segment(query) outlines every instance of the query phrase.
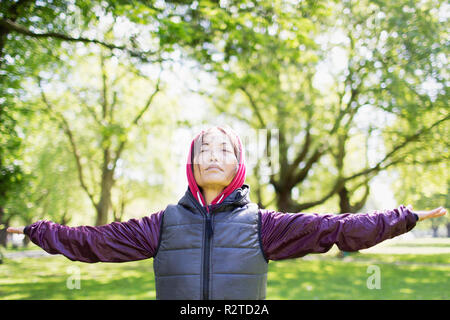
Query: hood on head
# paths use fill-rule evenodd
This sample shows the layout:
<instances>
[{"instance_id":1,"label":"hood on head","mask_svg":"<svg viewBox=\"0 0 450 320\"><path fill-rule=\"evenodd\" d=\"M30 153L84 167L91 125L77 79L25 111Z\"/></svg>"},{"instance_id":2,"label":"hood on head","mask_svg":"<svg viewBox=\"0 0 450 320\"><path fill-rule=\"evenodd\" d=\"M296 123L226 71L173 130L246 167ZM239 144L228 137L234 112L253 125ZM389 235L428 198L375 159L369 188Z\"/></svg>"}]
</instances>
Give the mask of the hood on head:
<instances>
[{"instance_id":1,"label":"hood on head","mask_svg":"<svg viewBox=\"0 0 450 320\"><path fill-rule=\"evenodd\" d=\"M233 191L243 186L245 179L246 170L244 158L244 152L240 138L236 135L239 147L239 163L238 170L230 184L211 202L211 205L222 203ZM201 206L206 206L206 202L203 196L195 179L193 171L192 158L193 151L194 147L194 142L201 136L206 132L203 129L192 141L190 147L187 160L186 170L189 189L192 194Z\"/></svg>"}]
</instances>

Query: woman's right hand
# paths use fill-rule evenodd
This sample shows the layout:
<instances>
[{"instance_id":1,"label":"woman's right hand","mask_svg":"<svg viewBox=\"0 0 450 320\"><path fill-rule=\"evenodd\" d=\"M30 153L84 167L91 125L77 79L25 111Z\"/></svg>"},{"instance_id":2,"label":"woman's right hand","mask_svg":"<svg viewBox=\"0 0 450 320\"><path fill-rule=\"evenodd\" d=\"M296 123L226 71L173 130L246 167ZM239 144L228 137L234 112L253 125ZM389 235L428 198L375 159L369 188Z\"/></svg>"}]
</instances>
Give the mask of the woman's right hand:
<instances>
[{"instance_id":1,"label":"woman's right hand","mask_svg":"<svg viewBox=\"0 0 450 320\"><path fill-rule=\"evenodd\" d=\"M23 232L25 227L8 227L6 231L10 233L24 234L23 233L25 232Z\"/></svg>"}]
</instances>

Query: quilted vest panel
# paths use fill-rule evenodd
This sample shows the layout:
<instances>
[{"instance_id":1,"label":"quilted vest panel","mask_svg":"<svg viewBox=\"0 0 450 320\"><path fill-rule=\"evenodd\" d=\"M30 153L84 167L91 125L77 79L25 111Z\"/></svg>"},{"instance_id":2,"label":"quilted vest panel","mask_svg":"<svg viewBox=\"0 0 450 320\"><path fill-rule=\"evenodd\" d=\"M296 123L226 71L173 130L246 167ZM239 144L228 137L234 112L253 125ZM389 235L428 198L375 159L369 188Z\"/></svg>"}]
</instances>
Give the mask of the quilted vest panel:
<instances>
[{"instance_id":1,"label":"quilted vest panel","mask_svg":"<svg viewBox=\"0 0 450 320\"><path fill-rule=\"evenodd\" d=\"M164 213L161 229L159 249L154 259L154 267L157 299L171 300L180 299L227 299L248 300L265 299L268 264L263 254L260 243L260 221L259 210L256 204L249 203L240 207L236 207L229 211L215 212L211 214L211 227L208 226L206 215L195 210L192 211L181 205L168 205Z\"/></svg>"}]
</instances>

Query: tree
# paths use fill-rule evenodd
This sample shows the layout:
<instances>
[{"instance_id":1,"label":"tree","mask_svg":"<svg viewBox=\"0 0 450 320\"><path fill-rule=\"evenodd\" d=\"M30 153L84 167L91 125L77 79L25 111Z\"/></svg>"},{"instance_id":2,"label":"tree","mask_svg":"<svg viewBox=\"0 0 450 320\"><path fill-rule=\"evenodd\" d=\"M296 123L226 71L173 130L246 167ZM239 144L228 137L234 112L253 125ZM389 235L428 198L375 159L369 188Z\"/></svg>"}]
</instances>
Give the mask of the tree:
<instances>
[{"instance_id":1,"label":"tree","mask_svg":"<svg viewBox=\"0 0 450 320\"><path fill-rule=\"evenodd\" d=\"M95 1L84 0L72 3L64 1L54 1L50 4L37 1L2 2L0 6L0 66L2 70L2 94L6 94L4 99L10 110L17 108L17 101L26 100L29 95L22 86L30 76L39 83L42 101L46 109L59 123L69 140L77 166L80 184L88 196L98 213L96 224L106 223L108 209L111 207L111 190L114 183L114 173L118 162L127 144L127 133L137 126L145 114L159 89L159 81L154 82L155 89L142 104L133 119L129 119L129 124L118 124L113 121L113 114L121 95L113 84L109 83L108 74L102 70L102 89L101 112L96 113L92 105L79 101L101 129L101 143L103 154L100 198L96 198L95 193L85 181L85 173L79 153L75 135L65 115L55 106L44 86L48 85L48 74L71 71L73 64L71 54L82 47L98 52L98 48L105 49L100 55L102 65L105 60L124 59L136 65L151 64L158 66L162 61L171 59L168 55L178 43L198 43L194 33L186 34L183 25L178 23L176 17L180 17L189 5L175 1L156 5L146 1L112 1L99 3ZM126 34L114 28L119 25L128 27ZM138 66L132 72L142 77L142 73ZM5 116L12 117L14 111L8 111ZM83 100L83 95L78 95L79 100ZM106 30L101 29L106 25Z\"/></svg>"},{"instance_id":2,"label":"tree","mask_svg":"<svg viewBox=\"0 0 450 320\"><path fill-rule=\"evenodd\" d=\"M127 1L123 0L103 2L85 0L73 2L55 0L50 3L27 0L0 3L0 66L2 70L2 94L7 93L5 101L10 110L17 107L17 101L26 100L30 97L21 84L31 77L39 83L42 101L46 109L59 123L69 140L76 161L80 184L99 214L96 224L104 223L111 204L111 189L114 184L114 171L121 154L127 143L126 134L130 128L118 125L111 120L117 97L114 86L108 83L108 75L103 71L102 111L96 114L92 107L81 101L101 129L103 154L100 198L96 200L95 193L85 181L83 169L74 132L64 114L60 112L44 87L49 87L49 73L71 72L70 67L73 63L71 53L75 53L77 49L94 50L105 49L100 55L104 61L111 59L125 59L136 65L152 64L157 65L166 60L171 60L170 53L183 46L201 47L209 42L210 30L199 28L199 24L204 8L213 8L217 4L208 1L202 2L198 9L194 3L174 1L169 1L154 3L146 1ZM149 107L153 98L159 90L156 82L155 91L141 107L134 119L130 119L131 127L136 126ZM118 138L118 144L112 149L111 142ZM120 32L120 27L126 27L127 33ZM13 115L13 111L8 111L9 118ZM194 19L196 23L191 23L188 19ZM140 74L139 67L134 70Z\"/></svg>"},{"instance_id":3,"label":"tree","mask_svg":"<svg viewBox=\"0 0 450 320\"><path fill-rule=\"evenodd\" d=\"M390 171L394 178L393 189L395 196L402 201L412 204L414 208L422 208L424 209L442 206L448 208L450 203L449 192L450 180L449 173L448 162L444 162L433 164L423 165L427 156L431 153L441 153L441 150L432 149L434 146L425 147L421 152L411 156L411 161L417 165L405 165L399 166ZM431 228L435 237L439 226L445 225L447 229L447 236L450 236L450 220L447 215L436 219L431 219L434 221L425 221L421 227L427 229Z\"/></svg>"},{"instance_id":4,"label":"tree","mask_svg":"<svg viewBox=\"0 0 450 320\"><path fill-rule=\"evenodd\" d=\"M435 139L432 134L447 124L450 117L446 111L445 72L442 68L445 45L444 29L433 10L433 3L422 3L415 8L409 8L409 2L346 2L330 4L330 16L318 23L317 13L295 21L289 18L289 13L303 14L295 8L275 10L269 17L267 28L248 22L249 27L240 31L241 38L229 40L249 43L250 49L238 53L214 47L225 56L216 63L215 71L226 95L217 104L221 112L229 112L253 128L279 128L280 171L269 180L276 194L277 206L282 211L297 212L323 204L337 195L341 212L354 212L363 207L369 193L369 181L381 171L409 161L404 155L419 151L423 141L431 145L448 143L448 138ZM362 147L376 135L382 136L388 147L375 160ZM369 118L368 124L362 125L362 115L369 113L393 116L405 125L388 126ZM443 156L430 156L424 164L448 161L448 153ZM427 79L439 89L427 93L422 85ZM363 161L351 162L347 161L356 151ZM311 201L293 200L294 193L299 193L303 199L317 198ZM330 61L339 54L342 58L339 65ZM355 148L353 142L362 137L362 144ZM318 78L320 71L326 68L331 71ZM322 181L312 192L312 181ZM266 30L259 35L263 40L256 36L259 29ZM327 85L323 85L324 78L329 80ZM319 173L322 179L314 178Z\"/></svg>"},{"instance_id":5,"label":"tree","mask_svg":"<svg viewBox=\"0 0 450 320\"><path fill-rule=\"evenodd\" d=\"M56 122L63 131L70 145L70 149L75 161L80 185L90 200L96 211L96 225L106 224L112 207L111 196L112 189L116 181L115 177L118 161L123 157L123 153L129 143L131 133L144 123L151 127L149 121L142 122L149 110L153 105L154 100L160 89L160 78L153 79L147 78L132 66L107 56L101 51L100 53L81 57L75 68L71 69L68 77L64 79L59 78L58 82L66 85L71 93L65 97L50 97L53 85L51 78L45 81L41 78L37 79L42 99L43 107ZM81 64L81 60L89 61L91 72L84 69L89 66ZM158 121L155 113L153 113L154 123ZM145 93L146 98L141 98L141 92ZM138 90L145 87L149 88L144 91ZM99 64L97 68L92 67L95 63ZM82 72L75 72L79 68ZM87 174L88 170L94 174Z\"/></svg>"},{"instance_id":6,"label":"tree","mask_svg":"<svg viewBox=\"0 0 450 320\"><path fill-rule=\"evenodd\" d=\"M67 1L53 1L52 5L47 6L42 2L21 0L17 1L1 1L0 6L0 131L0 170L3 174L0 177L1 190L0 195L0 242L6 246L6 228L13 217L18 211L9 206L17 197L18 193L31 182L26 178L32 178L24 172L19 160L23 151L23 133L20 128L18 119L24 116L32 116L32 110L17 104L28 95L23 89L24 75L32 73L40 68L44 68L55 60L48 59L50 50L46 47L49 42L43 44L44 50L40 50L41 46L36 46L36 43L24 41L10 26L21 22L27 26L34 25L38 31L41 26L54 26L64 20L67 7Z\"/></svg>"}]
</instances>

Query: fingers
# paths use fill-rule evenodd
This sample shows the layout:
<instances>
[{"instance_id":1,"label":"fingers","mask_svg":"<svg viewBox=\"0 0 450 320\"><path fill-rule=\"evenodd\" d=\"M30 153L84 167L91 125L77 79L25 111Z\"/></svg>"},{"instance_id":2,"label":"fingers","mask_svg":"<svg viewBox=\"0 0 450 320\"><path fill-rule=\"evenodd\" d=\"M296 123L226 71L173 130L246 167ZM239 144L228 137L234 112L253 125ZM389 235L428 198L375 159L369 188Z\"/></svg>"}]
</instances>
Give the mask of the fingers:
<instances>
[{"instance_id":1,"label":"fingers","mask_svg":"<svg viewBox=\"0 0 450 320\"><path fill-rule=\"evenodd\" d=\"M445 215L447 212L447 210L445 208L441 207L438 208L434 210L437 212L435 212L435 216L438 217Z\"/></svg>"},{"instance_id":2,"label":"fingers","mask_svg":"<svg viewBox=\"0 0 450 320\"><path fill-rule=\"evenodd\" d=\"M6 231L9 233L12 233L23 234L24 227L8 227Z\"/></svg>"},{"instance_id":3,"label":"fingers","mask_svg":"<svg viewBox=\"0 0 450 320\"><path fill-rule=\"evenodd\" d=\"M434 218L444 216L447 212L447 210L446 209L442 207L438 207L438 208L432 210L428 213L427 218Z\"/></svg>"},{"instance_id":4,"label":"fingers","mask_svg":"<svg viewBox=\"0 0 450 320\"><path fill-rule=\"evenodd\" d=\"M447 210L446 209L442 207L439 207L429 211L414 211L419 217L419 221L431 218L434 218L443 216L447 214Z\"/></svg>"}]
</instances>

